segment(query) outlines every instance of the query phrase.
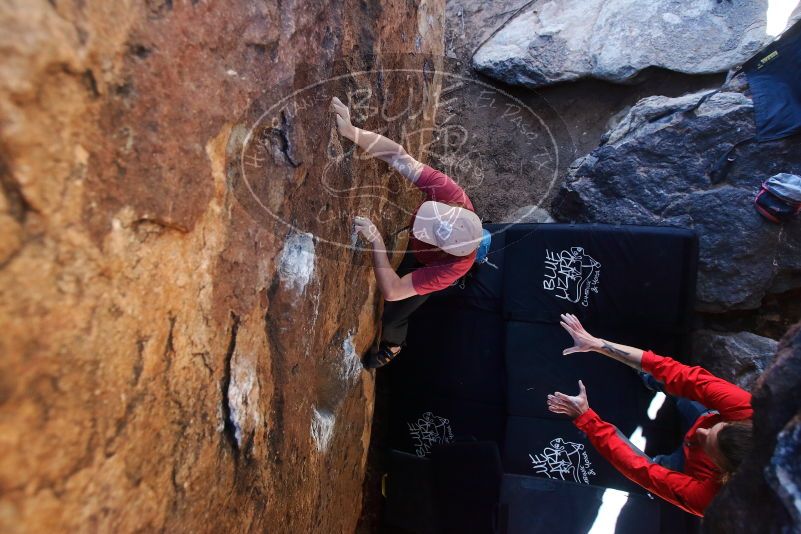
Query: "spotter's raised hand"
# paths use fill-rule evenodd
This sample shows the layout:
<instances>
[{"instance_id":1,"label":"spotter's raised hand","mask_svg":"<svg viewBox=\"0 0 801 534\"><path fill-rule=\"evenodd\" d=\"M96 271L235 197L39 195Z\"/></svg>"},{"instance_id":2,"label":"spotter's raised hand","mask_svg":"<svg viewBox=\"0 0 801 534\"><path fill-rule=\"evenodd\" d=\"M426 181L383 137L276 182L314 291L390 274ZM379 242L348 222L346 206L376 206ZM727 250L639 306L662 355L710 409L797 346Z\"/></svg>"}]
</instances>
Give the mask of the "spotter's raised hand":
<instances>
[{"instance_id":1,"label":"spotter's raised hand","mask_svg":"<svg viewBox=\"0 0 801 534\"><path fill-rule=\"evenodd\" d=\"M563 355L579 352L585 352L594 350L602 346L602 342L598 339L588 333L581 324L577 317L571 314L560 314L560 325L570 334L573 339L574 345L563 350Z\"/></svg>"},{"instance_id":2,"label":"spotter's raised hand","mask_svg":"<svg viewBox=\"0 0 801 534\"><path fill-rule=\"evenodd\" d=\"M552 395L548 395L547 400L548 409L552 412L566 415L571 418L575 418L586 412L589 408L585 386L581 380L578 381L579 389L579 393L575 396L566 395L560 392L556 392Z\"/></svg>"}]
</instances>

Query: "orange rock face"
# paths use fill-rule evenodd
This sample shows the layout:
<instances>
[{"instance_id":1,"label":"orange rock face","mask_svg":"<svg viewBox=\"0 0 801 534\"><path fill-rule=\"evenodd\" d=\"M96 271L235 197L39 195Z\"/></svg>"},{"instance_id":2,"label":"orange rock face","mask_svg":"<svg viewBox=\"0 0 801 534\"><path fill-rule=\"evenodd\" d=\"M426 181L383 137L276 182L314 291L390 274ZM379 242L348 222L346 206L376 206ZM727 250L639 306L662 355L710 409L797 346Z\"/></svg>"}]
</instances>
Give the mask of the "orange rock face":
<instances>
[{"instance_id":1,"label":"orange rock face","mask_svg":"<svg viewBox=\"0 0 801 534\"><path fill-rule=\"evenodd\" d=\"M442 47L443 0L356 2L147 1L135 2L14 0L0 6L0 524L0 532L192 531L349 532L356 527L372 412L373 379L357 362L374 337L379 301L368 255L351 246L350 214L371 213L391 245L419 198L381 163L357 158L333 131L327 101L332 96L364 96L366 114L353 122L395 138L428 143L439 82L434 72ZM274 104L297 92L288 107Z\"/></svg>"}]
</instances>

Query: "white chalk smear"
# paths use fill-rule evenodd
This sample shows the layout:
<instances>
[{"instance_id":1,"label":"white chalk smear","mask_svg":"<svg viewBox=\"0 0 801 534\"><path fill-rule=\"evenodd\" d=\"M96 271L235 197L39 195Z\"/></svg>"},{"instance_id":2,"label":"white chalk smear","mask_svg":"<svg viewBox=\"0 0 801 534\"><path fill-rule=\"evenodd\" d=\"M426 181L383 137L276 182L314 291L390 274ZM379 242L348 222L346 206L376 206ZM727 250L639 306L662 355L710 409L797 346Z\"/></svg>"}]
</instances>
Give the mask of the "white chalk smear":
<instances>
[{"instance_id":1,"label":"white chalk smear","mask_svg":"<svg viewBox=\"0 0 801 534\"><path fill-rule=\"evenodd\" d=\"M315 254L313 237L311 233L297 233L289 236L286 240L279 259L279 275L282 283L302 294L313 276L315 265Z\"/></svg>"},{"instance_id":2,"label":"white chalk smear","mask_svg":"<svg viewBox=\"0 0 801 534\"><path fill-rule=\"evenodd\" d=\"M334 414L325 410L319 410L313 406L313 415L311 423L311 436L315 444L317 451L323 453L327 451L332 437L335 422L335 418Z\"/></svg>"},{"instance_id":3,"label":"white chalk smear","mask_svg":"<svg viewBox=\"0 0 801 534\"><path fill-rule=\"evenodd\" d=\"M359 238L359 233L355 226L355 224L352 229L351 236L350 235L351 243L351 247L355 247L357 245Z\"/></svg>"},{"instance_id":4,"label":"white chalk smear","mask_svg":"<svg viewBox=\"0 0 801 534\"><path fill-rule=\"evenodd\" d=\"M215 428L217 432L222 432L225 427L225 419L222 406L222 403L219 403L217 407L217 424Z\"/></svg>"},{"instance_id":5,"label":"white chalk smear","mask_svg":"<svg viewBox=\"0 0 801 534\"><path fill-rule=\"evenodd\" d=\"M343 340L343 351L340 371L341 379L346 382L353 383L360 377L362 369L362 363L356 351L353 339L353 333L349 332L348 336Z\"/></svg>"},{"instance_id":6,"label":"white chalk smear","mask_svg":"<svg viewBox=\"0 0 801 534\"><path fill-rule=\"evenodd\" d=\"M258 410L258 391L253 391L256 384L256 374L254 366L250 359L242 357L239 353L234 353L231 364L231 375L227 393L230 413L229 418L235 429L235 438L239 447L242 447L245 431L255 429L261 419ZM252 423L248 424L250 419Z\"/></svg>"}]
</instances>

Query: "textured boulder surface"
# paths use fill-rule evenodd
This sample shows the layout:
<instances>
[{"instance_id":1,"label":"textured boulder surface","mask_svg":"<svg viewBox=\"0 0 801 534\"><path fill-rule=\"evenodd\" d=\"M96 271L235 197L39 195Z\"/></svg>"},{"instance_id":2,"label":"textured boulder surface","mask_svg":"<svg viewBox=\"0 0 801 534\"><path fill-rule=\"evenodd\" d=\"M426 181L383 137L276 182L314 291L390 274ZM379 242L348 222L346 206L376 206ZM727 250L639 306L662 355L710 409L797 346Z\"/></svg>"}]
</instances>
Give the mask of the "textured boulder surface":
<instances>
[{"instance_id":1,"label":"textured boulder surface","mask_svg":"<svg viewBox=\"0 0 801 534\"><path fill-rule=\"evenodd\" d=\"M673 98L656 96L643 99L605 136L603 144L588 155L575 161L553 203L551 212L557 220L616 223L672 225L696 229L700 237L700 256L697 306L702 311L714 312L757 308L767 293L779 293L801 286L801 218L780 226L763 221L751 204L761 182L779 171L798 173L801 168L801 143L797 137L767 143L745 142L732 152L736 159L723 183L711 185L708 174L720 157L736 143L754 136L753 103L741 92L723 91L713 95L696 108L704 92Z\"/></svg>"},{"instance_id":2,"label":"textured boulder surface","mask_svg":"<svg viewBox=\"0 0 801 534\"><path fill-rule=\"evenodd\" d=\"M591 79L533 91L522 87L511 87L476 73L470 66L470 58L477 47L530 3L524 0L503 0L488 2L481 0L446 0L445 42L449 71L459 77L443 82L444 92L448 94L447 105L439 107L437 119L440 142L433 147L432 163L447 169L448 159L436 156L450 153L472 161L471 179L461 184L466 187L480 216L494 222L508 222L542 220L537 209L548 207L570 163L577 157L594 149L605 132L609 120L644 97L654 94L677 95L719 85L725 80L723 75L691 76L663 71L655 72L639 85L622 85ZM456 140L449 149L441 145L448 139ZM455 175L464 175L463 169L455 169Z\"/></svg>"},{"instance_id":3,"label":"textured boulder surface","mask_svg":"<svg viewBox=\"0 0 801 534\"><path fill-rule=\"evenodd\" d=\"M492 2L488 2L481 0L446 0L445 52L447 56L457 58L468 63L476 49L488 39L511 18L520 10L526 7L530 2L526 0L496 0Z\"/></svg>"},{"instance_id":4,"label":"textured boulder surface","mask_svg":"<svg viewBox=\"0 0 801 534\"><path fill-rule=\"evenodd\" d=\"M774 362L758 380L753 391L755 448L752 456L719 494L707 510L704 521L705 531L712 533L754 533L767 534L797 532L801 521L801 476L798 459L801 447L801 330L801 322L790 330L780 342Z\"/></svg>"},{"instance_id":5,"label":"textured boulder surface","mask_svg":"<svg viewBox=\"0 0 801 534\"><path fill-rule=\"evenodd\" d=\"M0 531L61 532L207 531L349 532L357 522L373 398L373 375L361 371L358 359L374 336L378 301L368 256L343 247L327 246L319 235L349 236L351 212L373 206L361 195L322 198L320 178L330 163L326 150L332 135L325 90L271 130L263 140L273 157L265 168L277 178L268 189L256 187L252 197L272 207L273 217L249 205L236 169L237 140L252 119L253 103L276 88L303 86L368 65L382 52L409 52L417 72L406 74L394 100L375 90L371 104L403 117L405 98L434 101L438 81L423 73L442 52L442 1L178 2L167 0L137 2L14 0L0 5L0 326ZM339 167L334 178L350 184L399 185L378 163L361 160ZM430 110L391 123L386 133L399 139L401 130L431 130ZM378 223L386 234L406 224L408 215L399 210ZM363 83L345 75L338 96ZM339 210L340 217L314 218L324 207ZM402 192L398 204L411 206L418 197Z\"/></svg>"},{"instance_id":6,"label":"textured boulder surface","mask_svg":"<svg viewBox=\"0 0 801 534\"><path fill-rule=\"evenodd\" d=\"M755 381L774 359L778 343L774 340L748 332L729 333L706 330L699 330L693 333L692 354L697 363L714 374L747 390L752 390Z\"/></svg>"},{"instance_id":7,"label":"textured boulder surface","mask_svg":"<svg viewBox=\"0 0 801 534\"><path fill-rule=\"evenodd\" d=\"M626 82L646 68L657 67L690 74L724 72L747 59L766 42L766 0L747 0L739 2L723 2L705 0L689 3L676 0L540 0L523 10L483 44L473 56L473 65L477 70L509 84L536 87L588 77L617 82Z\"/></svg>"}]
</instances>

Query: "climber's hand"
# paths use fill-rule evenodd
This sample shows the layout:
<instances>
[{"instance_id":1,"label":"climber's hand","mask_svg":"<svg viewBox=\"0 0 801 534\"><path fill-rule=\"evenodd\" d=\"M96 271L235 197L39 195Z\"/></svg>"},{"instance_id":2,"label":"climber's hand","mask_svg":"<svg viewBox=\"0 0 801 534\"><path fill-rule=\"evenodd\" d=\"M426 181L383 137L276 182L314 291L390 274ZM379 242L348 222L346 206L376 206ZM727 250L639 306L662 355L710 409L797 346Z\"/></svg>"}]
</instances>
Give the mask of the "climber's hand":
<instances>
[{"instance_id":1,"label":"climber's hand","mask_svg":"<svg viewBox=\"0 0 801 534\"><path fill-rule=\"evenodd\" d=\"M368 218L357 216L354 219L355 228L357 232L364 236L365 239L372 244L381 239L381 235L376 226Z\"/></svg>"},{"instance_id":2,"label":"climber's hand","mask_svg":"<svg viewBox=\"0 0 801 534\"><path fill-rule=\"evenodd\" d=\"M549 411L566 415L573 419L585 413L589 408L586 391L582 381L579 379L579 393L575 396L569 396L557 391L552 395L548 395L547 399L547 403Z\"/></svg>"},{"instance_id":3,"label":"climber's hand","mask_svg":"<svg viewBox=\"0 0 801 534\"><path fill-rule=\"evenodd\" d=\"M330 111L334 113L338 132L342 135L348 138L352 137L353 126L351 123L350 115L348 107L343 104L340 99L336 97L332 97L330 105Z\"/></svg>"}]
</instances>

